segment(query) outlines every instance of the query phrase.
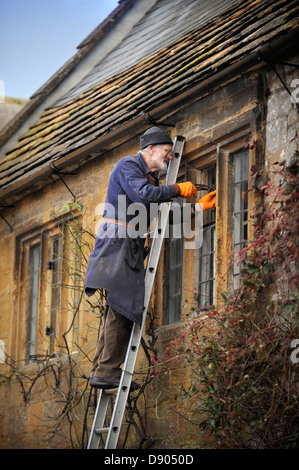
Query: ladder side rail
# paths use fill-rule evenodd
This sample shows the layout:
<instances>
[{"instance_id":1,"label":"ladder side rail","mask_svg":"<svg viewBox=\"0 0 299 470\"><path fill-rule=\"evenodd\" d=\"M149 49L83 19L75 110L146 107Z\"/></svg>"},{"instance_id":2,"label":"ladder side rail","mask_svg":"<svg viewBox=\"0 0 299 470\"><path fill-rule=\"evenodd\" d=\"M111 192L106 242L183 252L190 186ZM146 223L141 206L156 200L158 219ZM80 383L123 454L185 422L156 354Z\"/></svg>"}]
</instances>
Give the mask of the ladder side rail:
<instances>
[{"instance_id":1,"label":"ladder side rail","mask_svg":"<svg viewBox=\"0 0 299 470\"><path fill-rule=\"evenodd\" d=\"M105 418L109 402L109 395L104 391L106 390L101 389L100 394L98 401L91 430L88 444L87 449L98 449L99 443L101 436L95 432L98 429L103 428Z\"/></svg>"},{"instance_id":2,"label":"ladder side rail","mask_svg":"<svg viewBox=\"0 0 299 470\"><path fill-rule=\"evenodd\" d=\"M145 295L142 322L140 327L136 324L133 325L123 369L115 402L109 430L105 445L105 449L115 449L117 444L124 413L132 379L143 330L146 318L156 272L161 250L167 225L171 202L165 202L160 205L159 216L155 227L152 245L149 255L145 276ZM176 181L185 142L183 137L177 136L173 145L174 156L169 165L165 184L174 184Z\"/></svg>"}]
</instances>

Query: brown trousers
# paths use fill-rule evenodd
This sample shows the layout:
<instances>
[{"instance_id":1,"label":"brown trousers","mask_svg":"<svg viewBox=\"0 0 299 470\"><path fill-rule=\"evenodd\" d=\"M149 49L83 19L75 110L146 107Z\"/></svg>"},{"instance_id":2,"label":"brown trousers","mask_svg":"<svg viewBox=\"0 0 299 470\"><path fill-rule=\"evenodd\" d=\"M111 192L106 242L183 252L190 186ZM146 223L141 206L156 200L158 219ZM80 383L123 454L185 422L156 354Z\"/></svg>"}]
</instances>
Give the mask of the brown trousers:
<instances>
[{"instance_id":1,"label":"brown trousers","mask_svg":"<svg viewBox=\"0 0 299 470\"><path fill-rule=\"evenodd\" d=\"M132 330L133 322L117 312L110 307L105 309L103 323L93 360L93 365L90 377L95 377L119 379L122 371L120 366L124 361L130 336Z\"/></svg>"}]
</instances>

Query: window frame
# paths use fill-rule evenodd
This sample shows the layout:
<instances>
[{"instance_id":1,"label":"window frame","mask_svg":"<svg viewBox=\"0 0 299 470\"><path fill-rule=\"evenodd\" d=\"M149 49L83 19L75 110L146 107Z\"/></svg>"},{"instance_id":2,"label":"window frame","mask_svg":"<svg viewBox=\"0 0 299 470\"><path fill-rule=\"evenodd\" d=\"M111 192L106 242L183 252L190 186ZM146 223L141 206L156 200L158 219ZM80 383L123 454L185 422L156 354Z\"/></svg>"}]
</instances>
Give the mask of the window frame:
<instances>
[{"instance_id":1,"label":"window frame","mask_svg":"<svg viewBox=\"0 0 299 470\"><path fill-rule=\"evenodd\" d=\"M52 354L56 352L57 345L59 340L60 324L61 302L61 293L62 271L62 235L56 234L51 241L51 247L52 253L51 260L48 264L48 269L51 268L51 296L50 315L49 322L50 320L50 325L47 331L49 334L49 353ZM58 242L58 252L56 253L55 243Z\"/></svg>"},{"instance_id":2,"label":"window frame","mask_svg":"<svg viewBox=\"0 0 299 470\"><path fill-rule=\"evenodd\" d=\"M222 301L221 291L231 292L234 288L234 268L231 263L233 259L234 245L234 156L245 151L248 152L248 185L250 185L250 172L253 165L258 167L261 156L257 151L256 142L258 137L255 131L251 131L251 127L249 123L246 129L236 138L218 145L217 162L217 179L216 183L217 191L217 199L216 222L218 229L218 234L216 234L216 257L217 261L216 270L216 305L220 305ZM252 230L250 214L255 201L255 195L249 191L247 200L248 212L248 222L247 229L248 241L250 241ZM224 236L219 236L220 230ZM227 216L223 220L223 213Z\"/></svg>"},{"instance_id":3,"label":"window frame","mask_svg":"<svg viewBox=\"0 0 299 470\"><path fill-rule=\"evenodd\" d=\"M73 261L74 255L70 254L71 248L66 246L70 237L65 224L71 217L67 215L56 221L52 221L37 227L29 229L25 232L15 234L15 251L12 313L10 343L10 355L23 366L36 361L43 360L51 354L58 352L57 346L61 339L61 334L69 330L68 325L72 325L70 336L70 350L73 351L73 326L72 322L74 309L78 310L78 301L75 306L74 283L72 278L70 282L70 275L64 268L65 261ZM37 344L33 354L29 349L30 334L29 330L31 301L30 296L30 250L39 244L40 247L40 267L38 301L37 322ZM53 260L53 241L61 236L61 257L59 269L60 275L59 311L57 321L57 325L59 341L50 345L51 339L49 335L51 322L52 284L52 275L51 264ZM81 216L74 215L71 219L81 226ZM65 315L66 311L70 310L70 304L74 304L71 314ZM76 328L79 328L79 314L77 316ZM75 283L76 287L82 281L78 278ZM75 337L79 338L79 332Z\"/></svg>"}]
</instances>

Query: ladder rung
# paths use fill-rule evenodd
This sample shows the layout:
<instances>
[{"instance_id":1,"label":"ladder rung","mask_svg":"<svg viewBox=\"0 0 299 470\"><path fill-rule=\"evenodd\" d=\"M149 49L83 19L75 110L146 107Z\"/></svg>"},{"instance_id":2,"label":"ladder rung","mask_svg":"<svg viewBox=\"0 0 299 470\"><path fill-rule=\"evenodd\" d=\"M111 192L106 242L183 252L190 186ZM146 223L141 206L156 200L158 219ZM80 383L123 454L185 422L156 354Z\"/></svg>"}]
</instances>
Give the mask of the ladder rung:
<instances>
[{"instance_id":1,"label":"ladder rung","mask_svg":"<svg viewBox=\"0 0 299 470\"><path fill-rule=\"evenodd\" d=\"M109 431L109 427L106 427L102 428L95 429L95 431L94 431L96 435L100 435L104 433Z\"/></svg>"}]
</instances>

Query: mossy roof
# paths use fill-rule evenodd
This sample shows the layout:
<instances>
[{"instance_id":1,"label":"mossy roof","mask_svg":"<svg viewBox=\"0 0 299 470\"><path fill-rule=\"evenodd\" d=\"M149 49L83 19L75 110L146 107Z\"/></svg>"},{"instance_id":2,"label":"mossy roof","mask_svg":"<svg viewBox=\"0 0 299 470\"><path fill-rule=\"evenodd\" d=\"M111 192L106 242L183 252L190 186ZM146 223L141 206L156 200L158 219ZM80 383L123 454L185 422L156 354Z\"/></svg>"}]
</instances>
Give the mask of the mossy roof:
<instances>
[{"instance_id":1,"label":"mossy roof","mask_svg":"<svg viewBox=\"0 0 299 470\"><path fill-rule=\"evenodd\" d=\"M119 128L129 121L144 113L148 113L152 110L220 71L258 50L258 48L287 33L298 28L299 23L298 14L299 8L297 0L255 0L241 2L181 37L162 49L131 67L85 91L80 95L60 105L46 109L35 124L21 136L17 145L8 152L0 162L0 191L12 185L20 178L42 164L58 160L65 155L105 136L113 129Z\"/></svg>"}]
</instances>

